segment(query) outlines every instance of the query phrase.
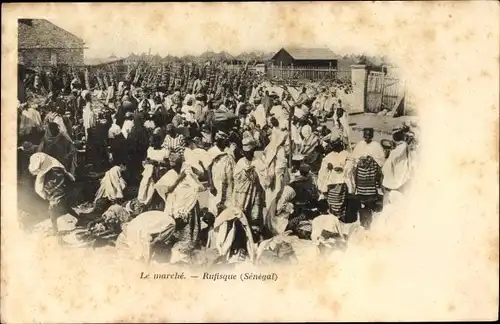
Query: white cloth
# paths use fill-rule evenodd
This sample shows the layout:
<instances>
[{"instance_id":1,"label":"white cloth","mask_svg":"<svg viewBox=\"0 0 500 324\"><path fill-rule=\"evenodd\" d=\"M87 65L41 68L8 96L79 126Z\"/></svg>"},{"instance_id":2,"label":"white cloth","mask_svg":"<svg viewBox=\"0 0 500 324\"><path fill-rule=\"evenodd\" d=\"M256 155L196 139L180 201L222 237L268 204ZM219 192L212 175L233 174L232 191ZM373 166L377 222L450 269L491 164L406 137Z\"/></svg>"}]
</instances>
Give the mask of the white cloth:
<instances>
[{"instance_id":1,"label":"white cloth","mask_svg":"<svg viewBox=\"0 0 500 324\"><path fill-rule=\"evenodd\" d=\"M217 193L214 197L209 191L209 198L208 209L212 214L217 215L218 211L218 204L222 201L223 197L223 184L226 183L227 184L226 193L227 202L229 202L232 194L234 182L233 181L234 166L235 164L234 157L231 153L224 152L216 156L216 158L212 159L213 166L212 167L211 172L213 184L217 191Z\"/></svg>"},{"instance_id":2,"label":"white cloth","mask_svg":"<svg viewBox=\"0 0 500 324\"><path fill-rule=\"evenodd\" d=\"M352 153L352 157L357 160L362 157L371 156L377 163L381 168L385 161L385 154L383 148L379 142L373 141L368 144L366 141L362 140L355 147Z\"/></svg>"},{"instance_id":3,"label":"white cloth","mask_svg":"<svg viewBox=\"0 0 500 324\"><path fill-rule=\"evenodd\" d=\"M60 132L65 134L67 135L68 133L65 125L62 116L58 115L54 117L53 122L57 124L59 127Z\"/></svg>"},{"instance_id":4,"label":"white cloth","mask_svg":"<svg viewBox=\"0 0 500 324\"><path fill-rule=\"evenodd\" d=\"M201 172L204 171L200 165L200 163L202 164L204 169L207 170L211 162L211 160L206 150L199 148L192 149L188 148L187 147L184 151L184 157L185 163L196 169Z\"/></svg>"},{"instance_id":5,"label":"white cloth","mask_svg":"<svg viewBox=\"0 0 500 324\"><path fill-rule=\"evenodd\" d=\"M113 99L115 95L115 90L113 85L109 85L111 86L108 86L107 91L106 104L109 104Z\"/></svg>"},{"instance_id":6,"label":"white cloth","mask_svg":"<svg viewBox=\"0 0 500 324\"><path fill-rule=\"evenodd\" d=\"M288 124L288 113L284 108L283 106L279 105L274 105L270 110L270 115L274 115L274 117L278 120L280 129L281 128L287 128Z\"/></svg>"},{"instance_id":7,"label":"white cloth","mask_svg":"<svg viewBox=\"0 0 500 324\"><path fill-rule=\"evenodd\" d=\"M344 235L342 227L338 218L331 214L322 215L318 216L312 220L311 225L312 223L311 239L313 243L317 244L330 241L328 239L324 238L322 234L323 230L340 235L339 239L344 242Z\"/></svg>"},{"instance_id":8,"label":"white cloth","mask_svg":"<svg viewBox=\"0 0 500 324\"><path fill-rule=\"evenodd\" d=\"M213 232L212 238L216 241L208 241L209 248L215 246L221 256L225 256L228 260L230 256L230 248L235 238L236 231L234 222L240 222L244 230L247 240L247 250L250 260L254 261L255 255L255 246L250 226L246 217L240 209L233 207L229 207L220 213L215 219L212 232ZM230 226L232 221L234 223Z\"/></svg>"},{"instance_id":9,"label":"white cloth","mask_svg":"<svg viewBox=\"0 0 500 324\"><path fill-rule=\"evenodd\" d=\"M186 173L185 177L171 193L167 193L166 189L172 186L180 175L175 170L171 169L155 184L155 188L159 194L165 201L165 208L164 210L167 215L174 218L184 217L189 214L189 213L196 204L199 194L199 184L190 168L188 166L182 170Z\"/></svg>"},{"instance_id":10,"label":"white cloth","mask_svg":"<svg viewBox=\"0 0 500 324\"><path fill-rule=\"evenodd\" d=\"M19 127L21 135L22 134L26 134L30 132L33 128L40 130L42 129L42 121L40 113L35 109L30 107L22 112L21 117L21 122Z\"/></svg>"},{"instance_id":11,"label":"white cloth","mask_svg":"<svg viewBox=\"0 0 500 324\"><path fill-rule=\"evenodd\" d=\"M391 151L389 156L387 160L382 168L383 178L382 184L385 188L393 190L397 190L403 186L410 178L411 167L410 162L408 146L406 142L401 142Z\"/></svg>"},{"instance_id":12,"label":"white cloth","mask_svg":"<svg viewBox=\"0 0 500 324\"><path fill-rule=\"evenodd\" d=\"M126 181L122 178L121 174L121 170L119 166L115 166L108 170L101 181L100 187L97 192L95 197L94 202L101 198L108 198L109 200L113 200L123 198L123 191L126 186Z\"/></svg>"},{"instance_id":13,"label":"white cloth","mask_svg":"<svg viewBox=\"0 0 500 324\"><path fill-rule=\"evenodd\" d=\"M255 119L257 125L260 126L261 130L267 123L266 116L266 112L264 106L261 104L259 104L256 108L251 114Z\"/></svg>"},{"instance_id":14,"label":"white cloth","mask_svg":"<svg viewBox=\"0 0 500 324\"><path fill-rule=\"evenodd\" d=\"M305 115L305 111L301 108L303 107L296 107L294 110L294 116L295 116L300 119L301 118Z\"/></svg>"},{"instance_id":15,"label":"white cloth","mask_svg":"<svg viewBox=\"0 0 500 324\"><path fill-rule=\"evenodd\" d=\"M273 234L278 235L284 233L289 221L289 216L294 212L294 206L292 202L296 195L296 194L293 188L289 186L285 186L281 196L277 203L276 208L276 212L273 216L269 221L270 228Z\"/></svg>"},{"instance_id":16,"label":"white cloth","mask_svg":"<svg viewBox=\"0 0 500 324\"><path fill-rule=\"evenodd\" d=\"M119 252L131 257L136 260L144 259L145 260L149 260L151 255L151 249L152 235L163 233L167 231L173 233L175 229L175 220L171 217L167 216L163 211L149 211L139 215L127 223L123 225L122 232L119 236L116 243L116 247Z\"/></svg>"},{"instance_id":17,"label":"white cloth","mask_svg":"<svg viewBox=\"0 0 500 324\"><path fill-rule=\"evenodd\" d=\"M125 120L121 129L121 131L124 137L127 138L131 131L133 126L133 121L131 120Z\"/></svg>"},{"instance_id":18,"label":"white cloth","mask_svg":"<svg viewBox=\"0 0 500 324\"><path fill-rule=\"evenodd\" d=\"M186 94L186 95L182 103L183 105L187 105L187 103L191 100L192 103L194 103L196 98L195 95L191 94Z\"/></svg>"},{"instance_id":19,"label":"white cloth","mask_svg":"<svg viewBox=\"0 0 500 324\"><path fill-rule=\"evenodd\" d=\"M347 151L343 151L339 152L331 152L323 159L318 176L318 188L321 193L327 192L328 185L336 184L340 184L345 182L345 176L346 172L345 167L349 154ZM328 165L330 162L334 168L342 168L342 171L338 172L333 169L328 171Z\"/></svg>"},{"instance_id":20,"label":"white cloth","mask_svg":"<svg viewBox=\"0 0 500 324\"><path fill-rule=\"evenodd\" d=\"M56 159L44 153L39 152L34 154L30 157L29 170L32 174L36 176L35 183L35 191L38 195L44 199L47 199L46 195L44 191L44 181L46 173L48 172L53 168L58 167L64 169L66 173L70 179L74 181L76 179L70 173L65 170L64 166Z\"/></svg>"},{"instance_id":21,"label":"white cloth","mask_svg":"<svg viewBox=\"0 0 500 324\"><path fill-rule=\"evenodd\" d=\"M121 133L121 129L120 126L119 126L114 123L110 126L110 127L108 131L108 138L112 139L113 138Z\"/></svg>"},{"instance_id":22,"label":"white cloth","mask_svg":"<svg viewBox=\"0 0 500 324\"><path fill-rule=\"evenodd\" d=\"M154 192L154 182L152 176L154 170L154 166L150 164L146 164L144 167L144 170L142 174L142 178L139 187L137 199L140 203L144 204L148 204L151 200L153 196ZM149 146L147 153L147 158L156 161L161 162L166 160L169 156L170 152L164 148L157 150Z\"/></svg>"},{"instance_id":23,"label":"white cloth","mask_svg":"<svg viewBox=\"0 0 500 324\"><path fill-rule=\"evenodd\" d=\"M86 136L88 139L88 129L94 126L95 126L97 117L96 116L91 107L90 102L89 102L84 106L82 114L83 118L83 123L85 131Z\"/></svg>"}]
</instances>

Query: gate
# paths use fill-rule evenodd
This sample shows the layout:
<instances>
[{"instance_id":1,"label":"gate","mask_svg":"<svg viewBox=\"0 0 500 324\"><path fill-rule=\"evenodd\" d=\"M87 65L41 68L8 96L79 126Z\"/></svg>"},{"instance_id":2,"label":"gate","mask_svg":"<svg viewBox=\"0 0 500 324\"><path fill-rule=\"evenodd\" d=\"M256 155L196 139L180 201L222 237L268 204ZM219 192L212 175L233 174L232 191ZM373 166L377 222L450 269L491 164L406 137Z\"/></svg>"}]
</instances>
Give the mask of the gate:
<instances>
[{"instance_id":1,"label":"gate","mask_svg":"<svg viewBox=\"0 0 500 324\"><path fill-rule=\"evenodd\" d=\"M398 108L404 96L405 90L400 79L393 77L387 77L381 72L370 72L367 79L366 96L366 112L373 113L377 113L384 109L393 110Z\"/></svg>"},{"instance_id":2,"label":"gate","mask_svg":"<svg viewBox=\"0 0 500 324\"><path fill-rule=\"evenodd\" d=\"M366 110L366 112L373 113L378 113L381 109L382 101L384 86L384 74L381 72L370 72L367 79Z\"/></svg>"}]
</instances>

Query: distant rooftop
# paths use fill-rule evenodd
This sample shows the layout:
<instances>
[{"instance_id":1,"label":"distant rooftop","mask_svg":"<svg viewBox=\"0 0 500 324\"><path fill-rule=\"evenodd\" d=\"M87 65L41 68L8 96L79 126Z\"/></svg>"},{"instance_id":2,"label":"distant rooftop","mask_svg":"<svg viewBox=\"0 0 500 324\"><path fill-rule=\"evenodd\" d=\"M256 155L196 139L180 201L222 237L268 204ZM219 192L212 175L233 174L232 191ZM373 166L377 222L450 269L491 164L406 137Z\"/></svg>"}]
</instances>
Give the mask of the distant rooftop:
<instances>
[{"instance_id":1,"label":"distant rooftop","mask_svg":"<svg viewBox=\"0 0 500 324\"><path fill-rule=\"evenodd\" d=\"M334 52L327 48L310 48L288 47L284 47L286 48L281 48L292 56L296 60L335 60L339 58Z\"/></svg>"}]
</instances>

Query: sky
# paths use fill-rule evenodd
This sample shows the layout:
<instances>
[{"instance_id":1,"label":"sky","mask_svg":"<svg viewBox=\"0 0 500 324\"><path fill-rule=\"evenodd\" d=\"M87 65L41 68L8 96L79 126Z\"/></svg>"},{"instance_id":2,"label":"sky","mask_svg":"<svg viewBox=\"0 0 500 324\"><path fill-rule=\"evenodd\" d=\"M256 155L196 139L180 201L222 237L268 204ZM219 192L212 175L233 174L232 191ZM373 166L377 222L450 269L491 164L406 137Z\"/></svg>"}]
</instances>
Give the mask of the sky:
<instances>
[{"instance_id":1,"label":"sky","mask_svg":"<svg viewBox=\"0 0 500 324\"><path fill-rule=\"evenodd\" d=\"M429 58L415 44L416 39L431 39L443 52L451 40L433 31L436 24L458 24L459 17L448 15L446 11L428 10L417 4L361 2L321 3L296 2L196 3L182 3L67 3L29 4L30 10L18 9L13 5L8 8L19 18L44 18L82 38L87 48L84 53L87 58L102 58L112 56L125 57L133 53L147 53L150 49L152 54L182 56L187 54L198 55L206 51L220 52L225 51L233 55L251 51L276 52L282 47L327 47L340 56L348 54L388 57L394 64L425 65ZM417 28L418 24L423 18L426 22L427 29ZM473 19L465 15L460 20ZM390 15L391 10L399 15Z\"/></svg>"},{"instance_id":2,"label":"sky","mask_svg":"<svg viewBox=\"0 0 500 324\"><path fill-rule=\"evenodd\" d=\"M115 4L84 4L72 5L70 14L62 14L59 6L44 17L59 26L84 39L87 47L85 57L107 57L113 54L120 57L128 56L131 52L138 53L147 52L151 49L152 54L183 56L187 54L198 55L208 50L217 52L224 51L234 55L250 51L274 52L285 46L328 47L336 52L343 51L339 44L355 41L356 37L349 35L347 31L353 32L351 25L338 23L330 16L321 15L323 10L322 6L305 6L286 4L279 6L269 3L247 3L225 4L208 3L164 4L147 4L134 3L120 5L119 13ZM344 11L344 17L357 14L347 7Z\"/></svg>"}]
</instances>

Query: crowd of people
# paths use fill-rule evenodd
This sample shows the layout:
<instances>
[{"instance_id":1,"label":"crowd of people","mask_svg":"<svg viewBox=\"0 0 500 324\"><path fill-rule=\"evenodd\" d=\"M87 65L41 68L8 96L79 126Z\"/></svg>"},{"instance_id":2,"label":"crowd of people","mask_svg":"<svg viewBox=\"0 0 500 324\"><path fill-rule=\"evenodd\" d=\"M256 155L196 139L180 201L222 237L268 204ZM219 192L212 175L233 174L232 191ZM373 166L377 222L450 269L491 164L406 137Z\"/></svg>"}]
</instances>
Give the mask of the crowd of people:
<instances>
[{"instance_id":1,"label":"crowd of people","mask_svg":"<svg viewBox=\"0 0 500 324\"><path fill-rule=\"evenodd\" d=\"M119 253L148 261L159 251L169 254L169 263L192 263L197 250L214 251L218 261L227 263L268 258L279 262L294 259L293 240L307 240L322 249L345 248L351 234L345 224L358 224L368 230L385 206L394 202L407 187L415 169L417 141L416 125L403 125L394 131L391 139L374 141L374 128L363 128L363 140L352 144L352 132L341 95L351 91L349 84L332 82L313 88L304 86L299 91L247 73L228 72L214 78L192 70L185 83L158 78L151 86L129 75L121 82L108 81L106 87L91 89L76 77L70 82L51 83L51 92L42 92L38 83L27 89L27 99L19 103L18 116L19 134L18 176L30 179L37 196L48 202L48 212L53 235L61 236L60 220L72 217L85 235L97 241L108 237ZM82 190L73 190L79 183ZM44 100L32 100L39 95Z\"/></svg>"}]
</instances>

